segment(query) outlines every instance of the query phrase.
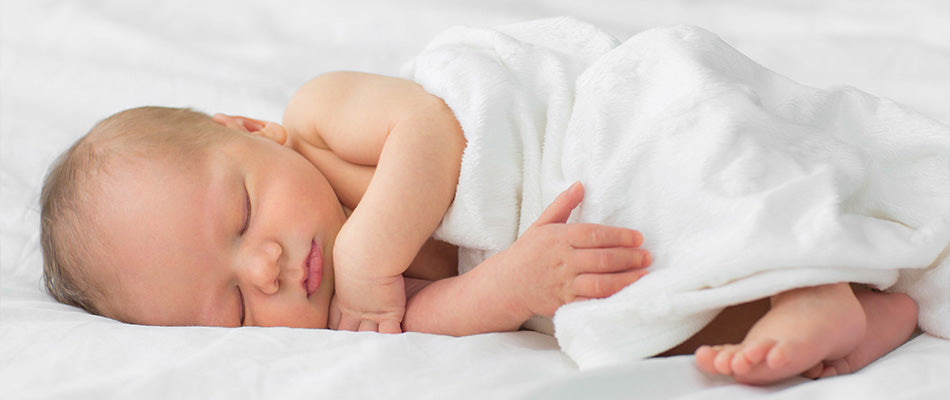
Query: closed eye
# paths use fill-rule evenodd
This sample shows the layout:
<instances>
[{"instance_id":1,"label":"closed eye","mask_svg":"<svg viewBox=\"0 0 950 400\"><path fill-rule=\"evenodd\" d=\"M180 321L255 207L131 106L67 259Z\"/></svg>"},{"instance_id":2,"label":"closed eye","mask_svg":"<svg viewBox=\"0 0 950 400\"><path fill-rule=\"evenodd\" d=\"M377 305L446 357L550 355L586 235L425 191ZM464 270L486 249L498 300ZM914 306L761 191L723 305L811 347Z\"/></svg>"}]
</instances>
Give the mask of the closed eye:
<instances>
[{"instance_id":1,"label":"closed eye","mask_svg":"<svg viewBox=\"0 0 950 400\"><path fill-rule=\"evenodd\" d=\"M237 287L237 290L239 302L240 315L239 324L238 326L244 326L245 324L245 304L242 291L241 292L240 287Z\"/></svg>"},{"instance_id":2,"label":"closed eye","mask_svg":"<svg viewBox=\"0 0 950 400\"><path fill-rule=\"evenodd\" d=\"M243 236L247 231L249 227L250 220L251 214L251 205L249 193L246 184L243 185L244 189L245 202L244 213L244 221L239 234Z\"/></svg>"}]
</instances>

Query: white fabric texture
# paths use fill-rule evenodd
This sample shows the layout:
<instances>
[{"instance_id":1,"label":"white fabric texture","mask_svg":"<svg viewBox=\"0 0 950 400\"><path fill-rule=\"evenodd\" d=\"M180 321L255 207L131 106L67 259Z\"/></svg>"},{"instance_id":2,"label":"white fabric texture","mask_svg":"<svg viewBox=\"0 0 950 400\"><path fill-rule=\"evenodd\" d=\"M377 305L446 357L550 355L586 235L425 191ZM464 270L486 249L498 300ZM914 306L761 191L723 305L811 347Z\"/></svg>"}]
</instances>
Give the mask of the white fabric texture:
<instances>
[{"instance_id":1,"label":"white fabric texture","mask_svg":"<svg viewBox=\"0 0 950 400\"><path fill-rule=\"evenodd\" d=\"M43 175L54 158L100 119L121 109L145 105L181 106L279 121L287 101L300 85L319 73L336 70L357 70L394 76L438 34L453 26L489 27L564 15L576 16L622 40L656 26L684 24L702 26L765 66L808 85L825 88L844 83L903 104L947 125L950 121L950 3L942 0L811 0L750 1L746 0L483 0L330 1L320 0L133 0L111 1L0 0L0 399L310 399L749 399L945 399L950 391L950 341L922 334L865 368L847 376L812 381L797 377L769 387L749 387L699 372L691 355L653 358L602 368L580 370L551 337L534 332L495 333L458 338L414 333L398 335L278 328L157 327L125 325L56 303L42 292L38 200ZM950 279L945 269L922 270L925 279ZM613 39L605 38L590 52L602 52ZM916 295L943 296L938 289Z\"/></svg>"},{"instance_id":2,"label":"white fabric texture","mask_svg":"<svg viewBox=\"0 0 950 400\"><path fill-rule=\"evenodd\" d=\"M490 29L455 28L437 37L405 72L448 103L458 117L467 139L456 198L436 235L464 247L460 272L509 245L535 221L546 205L575 180L585 183L586 198L571 220L623 226L641 230L654 259L650 274L608 299L570 304L557 311L553 324L560 346L583 368L652 357L693 335L723 308L798 287L846 281L864 283L884 290L895 283L902 269L932 269L926 274L944 274L949 265L937 257L950 241L950 128L893 103L849 87L821 91L797 83L764 68L707 31L689 25L650 29L620 44L587 23L563 17ZM912 279L902 288L918 300L923 330L950 338L950 281L943 279Z\"/></svg>"}]
</instances>

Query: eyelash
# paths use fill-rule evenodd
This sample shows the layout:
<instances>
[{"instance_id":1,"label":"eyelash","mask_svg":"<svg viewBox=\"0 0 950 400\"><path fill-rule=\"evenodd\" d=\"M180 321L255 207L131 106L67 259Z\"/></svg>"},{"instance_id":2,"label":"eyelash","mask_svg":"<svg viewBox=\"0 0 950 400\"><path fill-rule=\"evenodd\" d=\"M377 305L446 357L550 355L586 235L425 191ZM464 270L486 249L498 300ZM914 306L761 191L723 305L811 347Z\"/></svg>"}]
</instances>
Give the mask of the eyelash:
<instances>
[{"instance_id":1,"label":"eyelash","mask_svg":"<svg viewBox=\"0 0 950 400\"><path fill-rule=\"evenodd\" d=\"M249 194L245 183L244 187L245 201L245 206L244 217L245 215L244 223L240 231L240 235L244 235L249 227L250 218L251 214L251 206Z\"/></svg>"},{"instance_id":2,"label":"eyelash","mask_svg":"<svg viewBox=\"0 0 950 400\"><path fill-rule=\"evenodd\" d=\"M236 287L238 292L240 308L240 313L239 326L244 326L245 322L245 310L243 294L239 287Z\"/></svg>"},{"instance_id":3,"label":"eyelash","mask_svg":"<svg viewBox=\"0 0 950 400\"><path fill-rule=\"evenodd\" d=\"M251 205L249 192L245 182L243 186L245 198L244 221L243 225L240 231L240 235L243 236L247 231L249 227L251 216ZM240 309L240 313L239 326L244 326L245 322L245 304L243 294L240 287L236 287L238 294Z\"/></svg>"}]
</instances>

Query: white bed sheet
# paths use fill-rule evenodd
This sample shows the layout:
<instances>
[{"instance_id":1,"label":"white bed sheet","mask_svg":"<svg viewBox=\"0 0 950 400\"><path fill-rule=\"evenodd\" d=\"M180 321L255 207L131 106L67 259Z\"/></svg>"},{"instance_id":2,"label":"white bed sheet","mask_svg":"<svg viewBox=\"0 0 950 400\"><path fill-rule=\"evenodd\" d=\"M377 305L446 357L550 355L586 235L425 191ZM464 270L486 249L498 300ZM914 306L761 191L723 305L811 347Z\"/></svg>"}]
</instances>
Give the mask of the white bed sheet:
<instances>
[{"instance_id":1,"label":"white bed sheet","mask_svg":"<svg viewBox=\"0 0 950 400\"><path fill-rule=\"evenodd\" d=\"M759 62L798 81L821 88L844 83L906 104L944 123L950 123L950 3L939 0L781 1L728 0L690 1L479 1L410 0L398 2L355 0L346 2L316 1L35 1L1 0L0 17L0 398L436 398L641 398L648 399L947 398L950 394L950 342L922 335L856 374L812 382L800 378L766 388L746 387L698 372L690 356L652 359L617 367L579 371L550 337L531 332L503 333L457 338L420 334L387 335L278 328L166 328L125 325L54 303L40 290L41 257L38 242L38 192L47 167L55 156L102 117L124 108L146 104L182 106L279 120L283 105L298 85L322 71L350 69L393 75L438 32L453 25L487 26L566 14L593 22L622 39L648 27L678 23L696 24L712 31Z\"/></svg>"}]
</instances>

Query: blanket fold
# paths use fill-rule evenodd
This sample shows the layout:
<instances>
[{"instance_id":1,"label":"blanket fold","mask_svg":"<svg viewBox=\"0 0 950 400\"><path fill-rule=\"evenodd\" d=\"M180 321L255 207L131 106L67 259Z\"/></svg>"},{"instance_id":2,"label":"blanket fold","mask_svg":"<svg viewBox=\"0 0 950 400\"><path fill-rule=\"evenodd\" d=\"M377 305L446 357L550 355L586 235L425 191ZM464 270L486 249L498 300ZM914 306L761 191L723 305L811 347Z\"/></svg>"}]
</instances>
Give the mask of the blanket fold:
<instances>
[{"instance_id":1,"label":"blanket fold","mask_svg":"<svg viewBox=\"0 0 950 400\"><path fill-rule=\"evenodd\" d=\"M820 90L801 85L755 63L711 33L695 27L677 26L647 30L622 43L594 27L566 17L488 29L454 28L438 36L403 72L452 107L468 139L455 200L435 235L460 246L460 274L512 244L560 192L577 180L586 184L586 198L570 220L626 226L641 231L654 258L649 274L610 298L567 304L554 315L555 334L563 350L584 368L653 356L687 339L728 306L766 297L791 288L847 281L907 292L919 302L921 328L940 337L950 338L950 263L945 250L950 242L950 128L888 101L850 87Z\"/></svg>"}]
</instances>

